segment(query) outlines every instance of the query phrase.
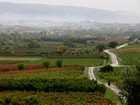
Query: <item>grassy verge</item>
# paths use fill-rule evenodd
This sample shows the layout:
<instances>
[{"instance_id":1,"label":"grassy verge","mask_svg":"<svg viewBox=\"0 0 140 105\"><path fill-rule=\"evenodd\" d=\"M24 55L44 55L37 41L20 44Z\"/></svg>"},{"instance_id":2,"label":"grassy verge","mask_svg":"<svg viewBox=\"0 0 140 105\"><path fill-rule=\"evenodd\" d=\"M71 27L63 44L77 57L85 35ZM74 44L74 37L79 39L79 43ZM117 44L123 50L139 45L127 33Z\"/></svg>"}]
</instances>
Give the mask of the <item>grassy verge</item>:
<instances>
[{"instance_id":1,"label":"grassy verge","mask_svg":"<svg viewBox=\"0 0 140 105\"><path fill-rule=\"evenodd\" d=\"M114 103L116 103L118 105L122 105L121 101L119 100L119 96L118 96L109 89L107 89L105 94L105 98L109 99L110 100Z\"/></svg>"},{"instance_id":2,"label":"grassy verge","mask_svg":"<svg viewBox=\"0 0 140 105\"><path fill-rule=\"evenodd\" d=\"M118 105L122 105L120 99L119 101L119 96L117 96L114 92L109 89L107 89L105 95L105 97ZM108 77L111 77L110 76L114 78L114 76L112 76L108 73L105 75L103 74L100 75L104 75L106 78L104 78L102 78L99 74L99 68L97 68L94 70L94 74L97 80L98 81L102 81L100 82L106 83L108 79L107 78L107 77L106 77L108 74ZM116 86L116 83L112 82L110 83ZM117 74L116 73L116 75L117 75Z\"/></svg>"}]
</instances>

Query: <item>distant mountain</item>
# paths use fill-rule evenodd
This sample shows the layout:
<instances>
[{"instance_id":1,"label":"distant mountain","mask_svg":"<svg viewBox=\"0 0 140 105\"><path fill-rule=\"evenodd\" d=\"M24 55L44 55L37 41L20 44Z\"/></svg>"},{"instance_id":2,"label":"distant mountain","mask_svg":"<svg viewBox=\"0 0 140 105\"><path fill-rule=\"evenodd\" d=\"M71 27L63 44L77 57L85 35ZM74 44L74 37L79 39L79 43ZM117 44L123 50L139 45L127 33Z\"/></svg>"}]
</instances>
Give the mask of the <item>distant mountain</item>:
<instances>
[{"instance_id":1,"label":"distant mountain","mask_svg":"<svg viewBox=\"0 0 140 105\"><path fill-rule=\"evenodd\" d=\"M87 8L80 7L64 6L57 6L38 4L21 4L9 3L5 3L1 2L0 5L0 23L4 22L8 22L12 21L17 22L40 21L91 21L95 22L112 23L140 23L140 15L132 14L134 13L111 11L103 10L99 9Z\"/></svg>"}]
</instances>

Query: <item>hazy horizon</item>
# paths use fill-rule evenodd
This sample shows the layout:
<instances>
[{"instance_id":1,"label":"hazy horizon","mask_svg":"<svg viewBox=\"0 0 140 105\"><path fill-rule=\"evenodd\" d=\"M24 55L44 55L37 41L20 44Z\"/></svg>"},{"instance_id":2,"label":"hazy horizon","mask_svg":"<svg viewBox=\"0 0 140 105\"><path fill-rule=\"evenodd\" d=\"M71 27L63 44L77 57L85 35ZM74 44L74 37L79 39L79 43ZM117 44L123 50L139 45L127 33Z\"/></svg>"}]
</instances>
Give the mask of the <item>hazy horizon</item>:
<instances>
[{"instance_id":1,"label":"hazy horizon","mask_svg":"<svg viewBox=\"0 0 140 105\"><path fill-rule=\"evenodd\" d=\"M124 1L120 0L81 0L83 1L79 0L56 0L58 1L54 0L23 0L25 1L21 0L0 0L0 2L18 3L22 3L26 4L30 3L31 4L43 4L54 5L69 6L84 7L92 8L101 9L113 11L124 11L133 12L139 14L140 14L140 9L139 4L140 6L140 1L138 0L122 0Z\"/></svg>"}]
</instances>

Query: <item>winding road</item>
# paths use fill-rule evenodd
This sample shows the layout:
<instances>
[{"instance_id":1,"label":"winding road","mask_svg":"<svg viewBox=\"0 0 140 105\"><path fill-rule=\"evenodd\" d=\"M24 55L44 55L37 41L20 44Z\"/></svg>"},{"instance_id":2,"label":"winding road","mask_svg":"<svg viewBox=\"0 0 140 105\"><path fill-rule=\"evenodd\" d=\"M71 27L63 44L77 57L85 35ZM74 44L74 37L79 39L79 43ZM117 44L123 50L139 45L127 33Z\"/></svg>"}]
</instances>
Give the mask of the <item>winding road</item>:
<instances>
[{"instance_id":1,"label":"winding road","mask_svg":"<svg viewBox=\"0 0 140 105\"><path fill-rule=\"evenodd\" d=\"M112 62L111 66L115 67L120 66L117 59L116 55L112 53L108 50L105 50L103 51L111 56L111 60ZM105 83L98 81L96 81L100 84L103 84L108 88L112 90L115 94L119 95L120 91L118 88L111 84L110 86L106 83ZM96 78L93 72L96 67L89 67L88 72L88 73L90 80L96 80ZM128 45L129 44L124 44L122 45L117 47L116 49L119 49Z\"/></svg>"}]
</instances>

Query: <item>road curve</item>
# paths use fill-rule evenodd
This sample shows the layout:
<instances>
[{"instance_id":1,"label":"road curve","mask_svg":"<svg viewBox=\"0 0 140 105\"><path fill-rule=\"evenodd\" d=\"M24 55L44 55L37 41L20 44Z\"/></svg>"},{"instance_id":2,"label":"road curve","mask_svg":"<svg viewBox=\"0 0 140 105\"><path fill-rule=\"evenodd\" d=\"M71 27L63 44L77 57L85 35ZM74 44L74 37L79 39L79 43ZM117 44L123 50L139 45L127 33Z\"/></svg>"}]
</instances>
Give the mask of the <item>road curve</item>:
<instances>
[{"instance_id":1,"label":"road curve","mask_svg":"<svg viewBox=\"0 0 140 105\"><path fill-rule=\"evenodd\" d=\"M111 60L112 62L111 66L115 67L120 66L117 59L116 55L110 52L108 51L110 50L105 50L103 51L111 56ZM107 83L103 83L99 81L97 81L99 84L103 84L108 88L112 90L115 94L119 95L120 91L121 92L118 88L111 84L110 87ZM93 72L96 67L89 67L88 72L88 73L90 80L95 80L96 81L96 78ZM129 44L124 44L122 45L117 47L116 49L119 49L128 45Z\"/></svg>"},{"instance_id":2,"label":"road curve","mask_svg":"<svg viewBox=\"0 0 140 105\"><path fill-rule=\"evenodd\" d=\"M116 55L110 52L108 51L110 50L105 50L103 51L111 56L111 60L112 62L111 66L115 67L119 66L119 65Z\"/></svg>"},{"instance_id":3,"label":"road curve","mask_svg":"<svg viewBox=\"0 0 140 105\"><path fill-rule=\"evenodd\" d=\"M107 83L102 83L104 82L97 81L97 83L102 84L103 84L108 88L112 90L115 94L119 95L120 90L118 88L111 84L109 87ZM88 72L88 74L90 78L90 80L95 80L96 82L96 78L93 72L96 67L89 67Z\"/></svg>"},{"instance_id":4,"label":"road curve","mask_svg":"<svg viewBox=\"0 0 140 105\"><path fill-rule=\"evenodd\" d=\"M105 50L103 51L111 56L111 60L112 62L111 66L115 67L120 66L117 59L117 56L113 53L108 50ZM115 48L118 49L119 49L128 45L127 43L122 45L121 45Z\"/></svg>"},{"instance_id":5,"label":"road curve","mask_svg":"<svg viewBox=\"0 0 140 105\"><path fill-rule=\"evenodd\" d=\"M90 80L95 80L96 82L95 74L94 76L93 71L95 67L89 67L88 72L88 73Z\"/></svg>"}]
</instances>

